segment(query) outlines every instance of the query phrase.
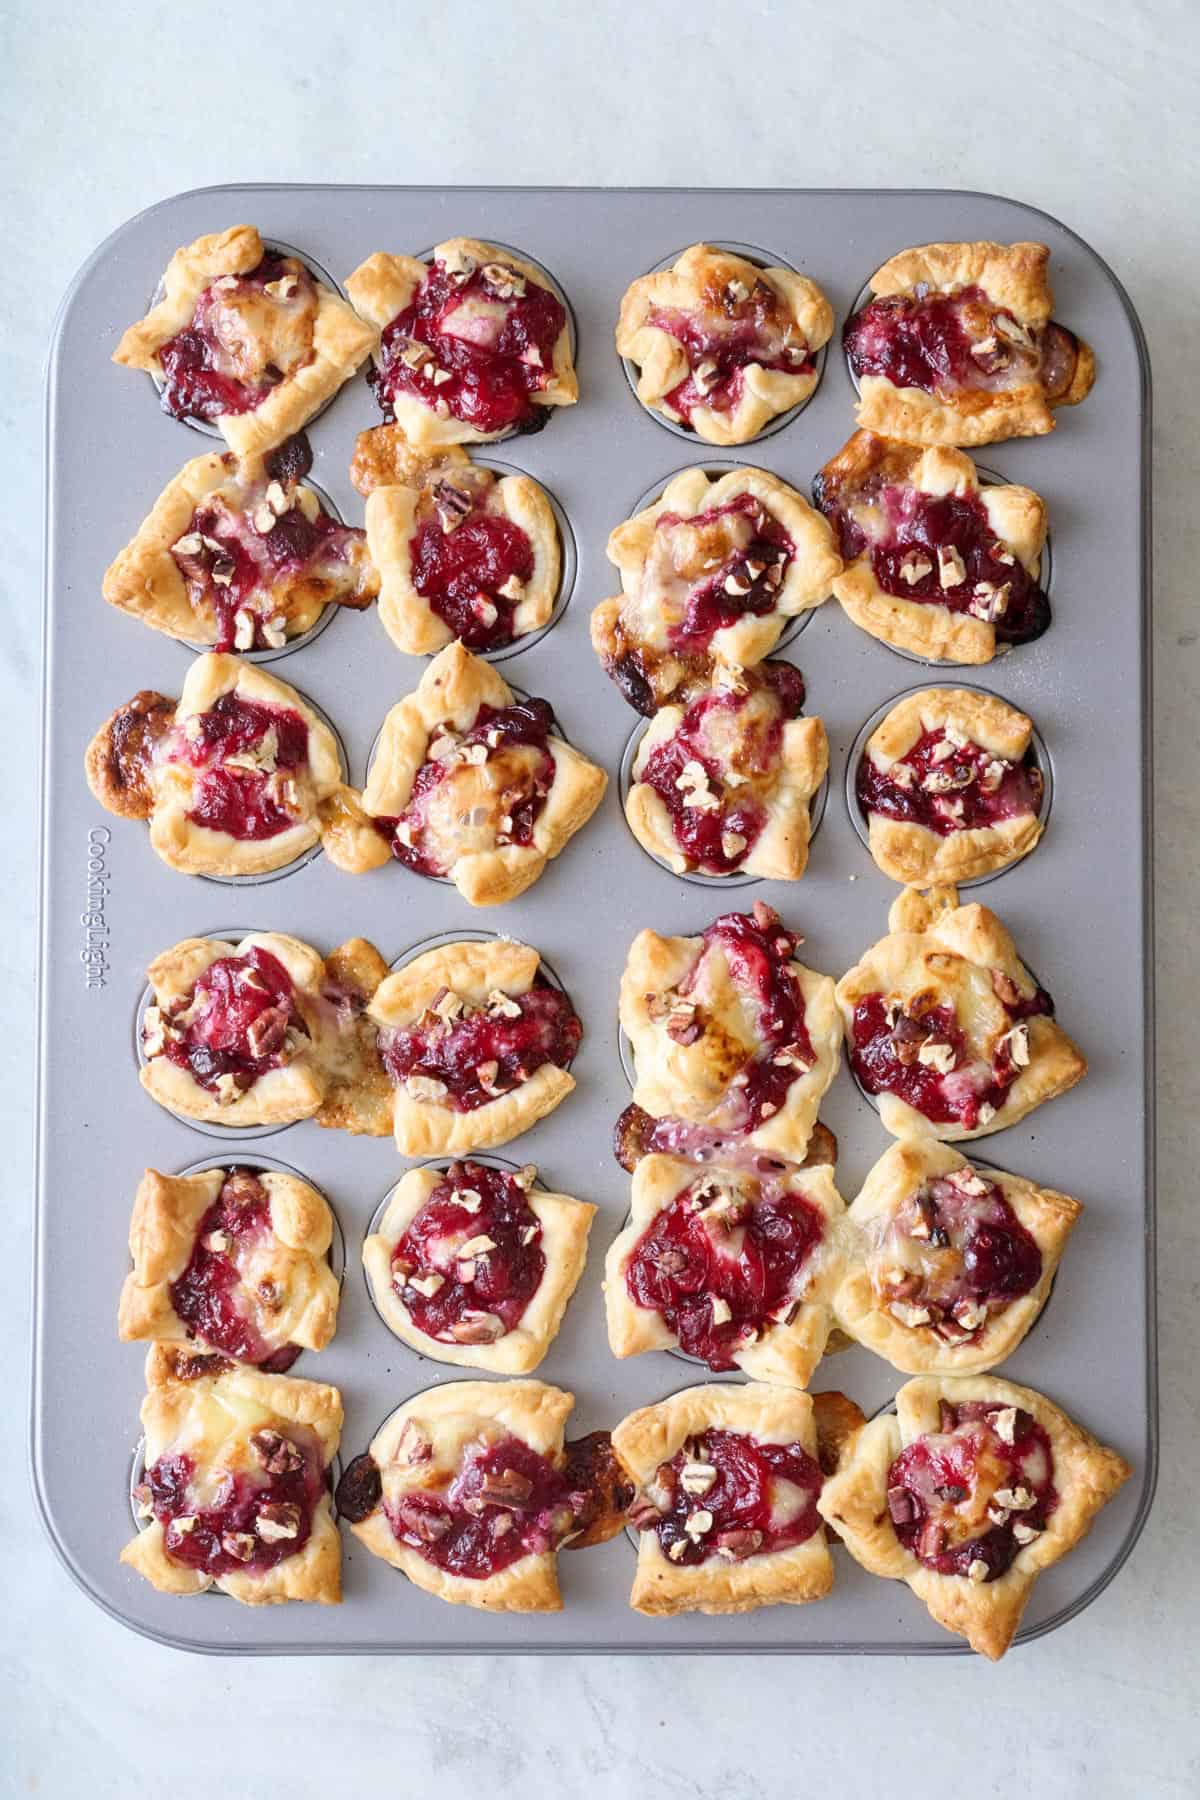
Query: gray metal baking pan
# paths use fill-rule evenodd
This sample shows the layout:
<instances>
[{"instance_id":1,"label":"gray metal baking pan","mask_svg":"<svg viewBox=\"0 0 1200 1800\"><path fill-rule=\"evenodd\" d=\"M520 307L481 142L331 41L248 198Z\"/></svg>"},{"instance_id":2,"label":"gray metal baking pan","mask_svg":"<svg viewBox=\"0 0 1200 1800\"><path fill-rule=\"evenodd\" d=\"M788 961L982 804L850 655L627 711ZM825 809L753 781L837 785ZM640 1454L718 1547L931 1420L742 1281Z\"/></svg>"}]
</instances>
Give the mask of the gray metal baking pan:
<instances>
[{"instance_id":1,"label":"gray metal baking pan","mask_svg":"<svg viewBox=\"0 0 1200 1800\"><path fill-rule=\"evenodd\" d=\"M1136 315L1103 260L1059 221L1010 199L956 192L747 192L281 187L249 184L183 194L157 205L109 237L75 279L57 321L48 375L40 1136L32 1440L36 1493L53 1543L78 1582L111 1615L163 1643L211 1652L721 1651L955 1653L904 1586L870 1577L839 1550L834 1593L818 1604L731 1618L642 1619L627 1607L634 1552L625 1538L560 1560L566 1606L557 1616L494 1616L438 1603L347 1540L343 1606L246 1609L223 1597L163 1598L116 1561L131 1526L128 1498L144 1349L117 1343L114 1323L133 1191L145 1164L174 1172L209 1157L251 1161L258 1147L305 1173L330 1197L346 1240L347 1271L338 1334L326 1352L301 1356L294 1373L336 1383L346 1399L345 1457L356 1454L399 1400L458 1371L420 1360L387 1332L366 1295L358 1252L370 1219L402 1168L391 1144L297 1125L270 1137L215 1141L157 1108L137 1085L131 1030L148 957L184 936L230 925L288 930L326 950L353 932L371 937L389 959L449 926L509 932L539 947L568 989L586 1026L573 1097L504 1154L536 1161L547 1183L599 1204L587 1271L540 1375L576 1393L572 1430L595 1429L706 1374L667 1354L616 1362L606 1346L601 1291L603 1253L627 1212L627 1180L610 1155L611 1124L629 1097L618 1054L615 993L628 942L643 925L688 933L760 894L806 935L808 961L838 975L882 932L894 890L868 859L845 806L844 760L863 722L923 672L855 629L832 601L788 645L832 742L828 802L804 881L718 891L659 869L633 841L620 812L617 773L635 719L588 646L588 611L614 589L605 538L638 497L688 462L762 464L802 489L852 429L853 388L836 338L812 402L739 456L686 442L639 407L613 348L613 323L627 281L699 238L746 243L815 277L843 320L870 272L899 247L943 238L1041 239L1050 245L1058 314L1097 349L1095 391L1048 438L988 447L985 463L1047 497L1053 544L1053 628L992 666L950 677L994 689L1032 713L1054 770L1054 807L1042 845L986 889L1092 1062L1084 1084L984 1145L988 1160L1078 1194L1088 1206L1043 1319L1003 1372L1045 1391L1129 1458L1137 1472L1082 1546L1037 1582L1023 1637L1053 1630L1097 1597L1129 1553L1151 1504L1156 1455L1152 1245L1148 689L1148 361ZM106 817L90 798L81 771L87 737L115 704L145 686L176 692L192 653L102 603L101 573L169 477L210 441L159 411L151 382L109 362L121 328L140 314L175 246L244 219L342 277L375 248L416 251L461 232L526 250L556 277L574 309L582 400L537 434L497 445L495 457L539 478L565 513L578 551L573 590L554 628L502 664L509 682L551 699L568 736L611 772L603 809L528 894L494 913L474 913L452 889L395 867L353 879L318 858L267 885L220 885L171 873L152 853L145 829ZM387 706L415 685L423 665L394 651L374 616L347 613L271 666L318 702L339 730L357 780ZM362 515L346 473L355 434L379 416L361 376L313 424L314 477L352 521ZM844 1070L823 1113L840 1139L839 1186L849 1198L889 1140ZM863 1349L827 1358L812 1385L844 1388L869 1414L889 1400L901 1378Z\"/></svg>"}]
</instances>

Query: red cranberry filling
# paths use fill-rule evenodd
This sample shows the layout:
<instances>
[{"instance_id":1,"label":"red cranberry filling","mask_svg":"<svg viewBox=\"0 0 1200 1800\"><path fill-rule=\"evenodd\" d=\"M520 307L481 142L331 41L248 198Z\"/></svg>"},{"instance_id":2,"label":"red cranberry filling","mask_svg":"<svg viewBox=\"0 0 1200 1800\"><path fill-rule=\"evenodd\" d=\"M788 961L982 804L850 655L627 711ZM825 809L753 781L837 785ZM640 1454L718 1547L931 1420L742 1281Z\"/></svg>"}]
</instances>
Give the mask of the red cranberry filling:
<instances>
[{"instance_id":1,"label":"red cranberry filling","mask_svg":"<svg viewBox=\"0 0 1200 1800\"><path fill-rule=\"evenodd\" d=\"M824 1235L824 1218L818 1208L779 1182L762 1181L751 1193L740 1184L734 1189L702 1175L663 1210L639 1240L625 1272L626 1287L635 1304L657 1312L674 1333L682 1350L720 1371L735 1367L734 1353L752 1343L773 1320L785 1319L794 1311L797 1278Z\"/></svg>"},{"instance_id":2,"label":"red cranberry filling","mask_svg":"<svg viewBox=\"0 0 1200 1800\"><path fill-rule=\"evenodd\" d=\"M467 274L451 273L441 261L433 265L411 304L391 321L382 334L380 361L370 378L385 418L393 417L393 403L398 392L413 394L441 416L451 416L484 433L499 433L514 427L526 432L541 429L549 413L530 397L547 386L553 375L555 345L566 324L566 310L554 294L503 263L487 264Z\"/></svg>"},{"instance_id":3,"label":"red cranberry filling","mask_svg":"<svg viewBox=\"0 0 1200 1800\"><path fill-rule=\"evenodd\" d=\"M220 696L208 711L191 717L182 731L173 734L166 761L188 763L197 773L194 803L187 816L195 823L243 841L269 839L295 825L295 814L284 802L295 797L294 775L307 767L308 725L295 710L248 700L233 691Z\"/></svg>"},{"instance_id":4,"label":"red cranberry filling","mask_svg":"<svg viewBox=\"0 0 1200 1800\"><path fill-rule=\"evenodd\" d=\"M413 585L434 612L472 650L491 650L512 642L516 600L502 591L506 587L524 586L534 575L534 555L527 533L510 518L476 509L447 531L438 517L422 523L411 543Z\"/></svg>"},{"instance_id":5,"label":"red cranberry filling","mask_svg":"<svg viewBox=\"0 0 1200 1800\"><path fill-rule=\"evenodd\" d=\"M192 417L210 421L255 410L288 372L268 362L256 381L239 375L240 362L230 338L229 312L239 299L251 298L262 305L268 284L292 284L287 300L313 303L316 287L310 272L297 259L267 254L254 270L242 275L222 277L199 296L190 324L163 345L157 355L164 376L160 402L164 411L176 418Z\"/></svg>"},{"instance_id":6,"label":"red cranberry filling","mask_svg":"<svg viewBox=\"0 0 1200 1800\"><path fill-rule=\"evenodd\" d=\"M1042 800L1043 779L1030 750L1021 763L1011 762L940 728L925 730L915 745L885 771L878 767L869 752L862 757L856 777L856 795L863 814L919 824L942 837L956 831L990 827L1003 820L1038 812Z\"/></svg>"},{"instance_id":7,"label":"red cranberry filling","mask_svg":"<svg viewBox=\"0 0 1200 1800\"><path fill-rule=\"evenodd\" d=\"M1013 1300L1033 1290L1042 1275L1042 1255L1035 1240L1017 1218L1000 1188L969 1167L945 1177L935 1177L907 1200L883 1230L872 1264L872 1281L881 1300L905 1325L927 1327L945 1342L956 1345L975 1339L993 1315L1003 1311Z\"/></svg>"},{"instance_id":8,"label":"red cranberry filling","mask_svg":"<svg viewBox=\"0 0 1200 1800\"><path fill-rule=\"evenodd\" d=\"M194 1458L184 1453L166 1454L148 1469L136 1498L149 1506L164 1529L164 1547L170 1559L216 1577L237 1572L262 1573L303 1549L311 1536L313 1512L327 1481L318 1443L306 1427L291 1426L287 1435L268 1427L253 1433L249 1443L256 1467L251 1470L224 1470L210 1504L197 1504L194 1492L197 1471Z\"/></svg>"},{"instance_id":9,"label":"red cranberry filling","mask_svg":"<svg viewBox=\"0 0 1200 1800\"><path fill-rule=\"evenodd\" d=\"M753 532L748 542L737 542L716 569L690 588L684 617L669 629L669 642L674 649L690 652L706 649L715 633L748 615L764 615L774 610L787 568L796 548L779 523L753 495L744 492L726 504L686 519L676 513L661 513L655 523L656 531L667 531L685 524L695 534L723 519L746 518Z\"/></svg>"},{"instance_id":10,"label":"red cranberry filling","mask_svg":"<svg viewBox=\"0 0 1200 1800\"><path fill-rule=\"evenodd\" d=\"M392 1281L418 1331L442 1342L464 1344L490 1343L516 1328L541 1282L545 1267L540 1221L528 1202L527 1182L502 1171L470 1162L453 1163L444 1180L434 1189L398 1243L392 1257Z\"/></svg>"},{"instance_id":11,"label":"red cranberry filling","mask_svg":"<svg viewBox=\"0 0 1200 1800\"><path fill-rule=\"evenodd\" d=\"M899 1541L926 1565L942 1574L965 1576L980 1583L997 1579L1009 1569L1022 1548L1038 1536L1058 1503L1051 1446L1046 1433L1025 1410L995 1402L968 1402L956 1407L942 1400L939 1430L921 1437L901 1451L888 1472L888 1509Z\"/></svg>"},{"instance_id":12,"label":"red cranberry filling","mask_svg":"<svg viewBox=\"0 0 1200 1800\"><path fill-rule=\"evenodd\" d=\"M671 335L684 349L690 374L665 395L662 403L690 427L694 409L701 407L726 414L737 406L744 392L745 368L750 364L792 375L812 374L815 365L809 348L794 323L783 325L779 298L766 282L757 281L749 293L738 299L734 283L726 287L723 298L723 317L714 313L704 315L671 308L654 309L647 323Z\"/></svg>"},{"instance_id":13,"label":"red cranberry filling","mask_svg":"<svg viewBox=\"0 0 1200 1800\"><path fill-rule=\"evenodd\" d=\"M307 1035L307 1029L296 1006L292 981L283 965L269 952L253 945L244 955L217 958L198 979L191 1002L184 1002L172 1019L164 1015L159 1027L164 1038L163 1053L209 1091L219 1091L220 1078L230 1075L236 1088L244 1093L264 1074L284 1063L288 1030ZM155 1036L148 1023L144 1034L149 1043Z\"/></svg>"},{"instance_id":14,"label":"red cranberry filling","mask_svg":"<svg viewBox=\"0 0 1200 1800\"><path fill-rule=\"evenodd\" d=\"M686 1444L670 1461L660 1465L648 1489L630 1511L630 1520L640 1530L654 1530L666 1557L690 1567L717 1556L733 1561L784 1550L807 1541L821 1526L816 1504L823 1480L817 1462L798 1444L765 1443L746 1433L712 1427Z\"/></svg>"},{"instance_id":15,"label":"red cranberry filling","mask_svg":"<svg viewBox=\"0 0 1200 1800\"><path fill-rule=\"evenodd\" d=\"M300 1346L289 1344L272 1349L237 1300L242 1281L237 1259L239 1251L266 1239L271 1234L269 1196L264 1186L248 1170L234 1169L225 1182L217 1199L202 1217L187 1268L169 1287L173 1310L188 1328L189 1336L240 1361L255 1364L275 1373L285 1372L297 1358Z\"/></svg>"},{"instance_id":16,"label":"red cranberry filling","mask_svg":"<svg viewBox=\"0 0 1200 1800\"><path fill-rule=\"evenodd\" d=\"M384 1501L386 1516L397 1540L416 1550L430 1562L454 1576L480 1580L492 1576L526 1555L553 1551L578 1528L591 1500L587 1492L573 1490L552 1463L519 1439L511 1436L471 1450L441 1496L427 1491L410 1492L395 1502Z\"/></svg>"},{"instance_id":17,"label":"red cranberry filling","mask_svg":"<svg viewBox=\"0 0 1200 1800\"><path fill-rule=\"evenodd\" d=\"M566 1068L578 1050L583 1028L565 993L541 981L522 995L495 995L485 1007L475 1008L453 1001L451 1017L430 1008L414 1026L379 1034L381 1054L391 1079L398 1085L414 1079L437 1085L432 1097L456 1111L471 1111L520 1085L546 1063Z\"/></svg>"}]
</instances>

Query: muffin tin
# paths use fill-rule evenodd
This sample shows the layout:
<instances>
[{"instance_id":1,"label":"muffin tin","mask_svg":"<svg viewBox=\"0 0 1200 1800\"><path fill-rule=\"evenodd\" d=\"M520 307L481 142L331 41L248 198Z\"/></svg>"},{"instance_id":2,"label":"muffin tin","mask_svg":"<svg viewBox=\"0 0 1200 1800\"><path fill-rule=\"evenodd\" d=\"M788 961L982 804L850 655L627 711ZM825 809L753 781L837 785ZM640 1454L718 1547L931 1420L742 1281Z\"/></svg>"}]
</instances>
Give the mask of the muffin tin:
<instances>
[{"instance_id":1,"label":"muffin tin","mask_svg":"<svg viewBox=\"0 0 1200 1800\"><path fill-rule=\"evenodd\" d=\"M829 1599L740 1617L645 1620L627 1607L635 1556L623 1533L601 1548L559 1557L565 1608L555 1615L493 1615L440 1604L345 1539L345 1603L337 1609L168 1599L122 1567L144 1347L117 1343L115 1320L132 1198L143 1168L256 1160L256 1136L198 1129L158 1108L139 1088L131 1028L149 959L184 936L214 931L231 912L229 890L177 875L156 859L143 827L102 814L83 783L83 749L101 719L142 686L178 692L189 651L104 605L100 578L168 478L209 440L160 412L151 380L110 364L110 353L178 244L244 220L342 277L374 249L405 251L461 232L511 244L546 267L569 299L578 328L579 405L554 411L544 430L479 452L534 475L555 497L577 551L573 588L551 628L504 656L505 679L552 702L566 736L611 775L604 806L529 893L488 915L396 864L364 878L340 874L322 855L302 862L254 895L252 923L293 933L325 952L353 933L371 938L389 961L446 929L505 931L539 948L570 992L586 1028L572 1097L501 1154L536 1164L545 1184L599 1204L585 1275L538 1376L576 1393L571 1436L606 1425L704 1375L661 1353L617 1363L606 1346L601 1287L604 1253L628 1212L628 1179L610 1155L611 1126L629 1097L617 1045L617 984L629 942L642 926L687 934L761 895L805 936L804 961L838 977L883 931L895 889L872 865L845 805L847 755L864 719L914 685L913 663L857 630L831 600L782 653L801 668L831 745L828 805L802 882L728 885L677 879L642 852L623 821L618 773L635 718L588 646L588 612L620 585L603 552L608 532L688 454L678 434L638 405L612 343L626 284L698 239L763 244L821 284L841 325L870 272L898 248L941 238L1041 239L1050 245L1058 312L1097 350L1097 386L1050 437L987 447L986 463L1046 496L1055 541L1054 622L1046 636L980 669L929 668L928 680L994 689L1035 718L1054 770L1054 815L1036 851L988 885L987 898L1050 988L1092 1071L1074 1092L986 1142L988 1161L1067 1189L1088 1207L1040 1326L1000 1372L1041 1389L1133 1462L1136 1473L1083 1544L1037 1582L1022 1637L1048 1632L1093 1600L1128 1555L1151 1503L1156 1456L1148 890L1148 367L1139 324L1100 257L1059 222L1009 199L957 193L417 189L254 185L177 195L121 228L84 265L61 308L49 365L39 1171L32 1448L38 1500L60 1557L95 1601L134 1629L173 1645L226 1653L374 1651L826 1651L959 1653L901 1585L870 1577L839 1550ZM385 1329L354 1270L373 1212L404 1169L390 1139L358 1139L305 1122L274 1134L270 1148L327 1194L344 1231L350 1275L333 1344L299 1358L294 1373L337 1384L346 1402L343 1461L358 1454L396 1404L460 1370L418 1358ZM358 781L387 708L416 685L425 663L396 652L373 615L343 611L269 660L330 716ZM720 453L697 441L692 462L722 468L757 462L802 490L853 429L853 388L836 335L812 400L750 446ZM352 523L363 516L347 474L355 434L380 418L361 374L311 426L315 481ZM890 1140L844 1070L821 1113L840 1138L838 1184L848 1201ZM843 1388L870 1415L886 1404L903 1378L857 1347L824 1360L811 1385Z\"/></svg>"}]
</instances>

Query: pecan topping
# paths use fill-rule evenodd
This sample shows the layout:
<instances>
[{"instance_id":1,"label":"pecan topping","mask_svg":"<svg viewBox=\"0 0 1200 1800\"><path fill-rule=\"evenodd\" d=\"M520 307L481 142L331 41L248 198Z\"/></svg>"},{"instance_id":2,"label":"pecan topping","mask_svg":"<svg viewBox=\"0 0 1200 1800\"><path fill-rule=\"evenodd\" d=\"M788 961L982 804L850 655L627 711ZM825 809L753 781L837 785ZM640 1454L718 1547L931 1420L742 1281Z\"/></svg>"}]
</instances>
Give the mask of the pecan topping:
<instances>
[{"instance_id":1,"label":"pecan topping","mask_svg":"<svg viewBox=\"0 0 1200 1800\"><path fill-rule=\"evenodd\" d=\"M270 1428L263 1428L253 1433L249 1440L251 1450L259 1464L270 1474L280 1474L296 1472L304 1466L304 1455L295 1443L278 1431Z\"/></svg>"}]
</instances>

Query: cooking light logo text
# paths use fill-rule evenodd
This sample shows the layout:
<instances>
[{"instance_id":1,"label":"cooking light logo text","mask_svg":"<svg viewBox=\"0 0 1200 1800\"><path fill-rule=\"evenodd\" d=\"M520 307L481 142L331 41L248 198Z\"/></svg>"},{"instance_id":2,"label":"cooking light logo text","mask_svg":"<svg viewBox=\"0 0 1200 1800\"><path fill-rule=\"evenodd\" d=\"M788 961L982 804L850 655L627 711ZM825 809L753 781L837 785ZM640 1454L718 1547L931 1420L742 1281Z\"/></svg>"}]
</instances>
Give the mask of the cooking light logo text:
<instances>
[{"instance_id":1,"label":"cooking light logo text","mask_svg":"<svg viewBox=\"0 0 1200 1800\"><path fill-rule=\"evenodd\" d=\"M107 827L98 826L88 829L86 909L79 917L84 931L83 943L79 955L85 971L85 984L88 991L105 989L110 966L109 951L110 928L106 914L111 879L107 858L112 833Z\"/></svg>"}]
</instances>

